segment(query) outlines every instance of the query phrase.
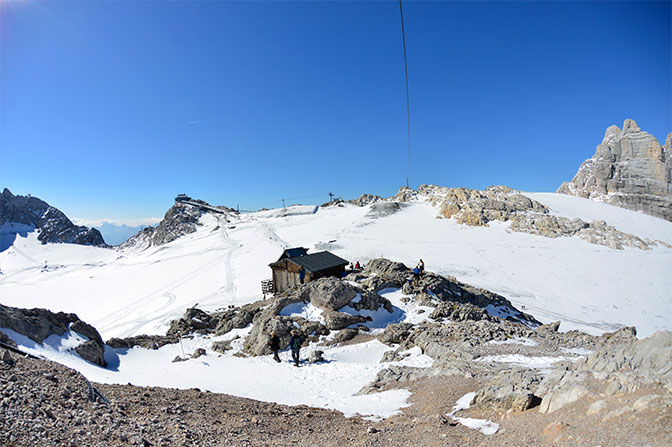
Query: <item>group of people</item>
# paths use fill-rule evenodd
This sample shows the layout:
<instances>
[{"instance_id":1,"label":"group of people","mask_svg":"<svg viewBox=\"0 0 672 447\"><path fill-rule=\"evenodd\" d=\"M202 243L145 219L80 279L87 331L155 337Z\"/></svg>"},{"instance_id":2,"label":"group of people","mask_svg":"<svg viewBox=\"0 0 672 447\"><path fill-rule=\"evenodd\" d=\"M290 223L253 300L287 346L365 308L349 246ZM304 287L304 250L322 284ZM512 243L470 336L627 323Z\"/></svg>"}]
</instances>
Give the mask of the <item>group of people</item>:
<instances>
[{"instance_id":1,"label":"group of people","mask_svg":"<svg viewBox=\"0 0 672 447\"><path fill-rule=\"evenodd\" d=\"M365 267L358 261L353 265L352 261L349 266L349 270L353 271L359 271L363 269Z\"/></svg>"},{"instance_id":2,"label":"group of people","mask_svg":"<svg viewBox=\"0 0 672 447\"><path fill-rule=\"evenodd\" d=\"M292 359L294 363L294 366L298 367L300 359L300 350L305 338L298 330L291 330L290 335L289 346L291 351ZM270 335L269 342L269 346L273 354L273 359L280 364L281 360L279 357L280 343L280 338L274 330Z\"/></svg>"}]
</instances>

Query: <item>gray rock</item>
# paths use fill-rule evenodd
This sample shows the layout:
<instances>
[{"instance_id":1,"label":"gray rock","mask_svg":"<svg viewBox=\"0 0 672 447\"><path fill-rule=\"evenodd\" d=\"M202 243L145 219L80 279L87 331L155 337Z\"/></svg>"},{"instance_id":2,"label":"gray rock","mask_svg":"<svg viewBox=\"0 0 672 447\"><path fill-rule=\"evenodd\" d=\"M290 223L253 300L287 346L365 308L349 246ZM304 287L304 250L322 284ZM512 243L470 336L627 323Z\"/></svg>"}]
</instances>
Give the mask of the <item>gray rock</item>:
<instances>
[{"instance_id":1,"label":"gray rock","mask_svg":"<svg viewBox=\"0 0 672 447\"><path fill-rule=\"evenodd\" d=\"M101 343L90 340L81 344L75 348L75 351L84 359L92 363L102 366L106 366L106 362L104 358L104 348L101 348Z\"/></svg>"},{"instance_id":2,"label":"gray rock","mask_svg":"<svg viewBox=\"0 0 672 447\"><path fill-rule=\"evenodd\" d=\"M129 349L138 346L145 349L155 350L167 344L174 344L179 342L179 337L176 335L168 335L164 336L156 335L139 335L137 336L129 337L121 339L122 338L114 338L110 339L105 343L110 347L116 349Z\"/></svg>"},{"instance_id":3,"label":"gray rock","mask_svg":"<svg viewBox=\"0 0 672 447\"><path fill-rule=\"evenodd\" d=\"M0 361L1 361L7 365L11 365L10 366L14 364L14 361L9 351L10 350L3 350L2 357L1 355Z\"/></svg>"},{"instance_id":4,"label":"gray rock","mask_svg":"<svg viewBox=\"0 0 672 447\"><path fill-rule=\"evenodd\" d=\"M372 278L379 277L396 287L401 287L406 282L412 271L402 263L398 262L394 262L384 258L378 258L370 261L366 265L363 272Z\"/></svg>"},{"instance_id":5,"label":"gray rock","mask_svg":"<svg viewBox=\"0 0 672 447\"><path fill-rule=\"evenodd\" d=\"M307 359L308 363L316 363L323 362L324 360L323 356L324 352L320 350L315 350L311 351Z\"/></svg>"},{"instance_id":6,"label":"gray rock","mask_svg":"<svg viewBox=\"0 0 672 447\"><path fill-rule=\"evenodd\" d=\"M541 402L539 410L542 413L550 413L555 411L570 403L577 401L588 393L588 389L583 385L577 383L570 385L555 389L545 395Z\"/></svg>"},{"instance_id":7,"label":"gray rock","mask_svg":"<svg viewBox=\"0 0 672 447\"><path fill-rule=\"evenodd\" d=\"M334 345L340 343L353 339L359 332L357 329L350 329L346 328L339 331L334 337L331 341L330 344Z\"/></svg>"},{"instance_id":8,"label":"gray rock","mask_svg":"<svg viewBox=\"0 0 672 447\"><path fill-rule=\"evenodd\" d=\"M85 359L100 366L106 366L104 358L104 345L98 332L91 326L81 321L75 314L60 312L54 313L45 309L24 309L5 306L0 304L0 327L10 329L29 338L38 343L42 343L44 339L53 334L60 336L72 329L72 330L89 339L75 350Z\"/></svg>"},{"instance_id":9,"label":"gray rock","mask_svg":"<svg viewBox=\"0 0 672 447\"><path fill-rule=\"evenodd\" d=\"M602 381L605 395L610 396L619 393L632 392L646 384L660 384L672 393L672 332L658 332L643 340L631 339L623 344L605 343L594 353L573 363L569 368L559 368L550 373L541 383L537 391L543 398L540 408L541 412L551 412L582 397L587 391L586 385L589 378ZM625 328L610 335L616 338L628 339L634 332L632 328Z\"/></svg>"},{"instance_id":10,"label":"gray rock","mask_svg":"<svg viewBox=\"0 0 672 447\"><path fill-rule=\"evenodd\" d=\"M319 309L336 311L349 304L362 290L349 283L336 278L331 277L329 278L322 278L310 282L301 289L300 296L303 300L308 301Z\"/></svg>"},{"instance_id":11,"label":"gray rock","mask_svg":"<svg viewBox=\"0 0 672 447\"><path fill-rule=\"evenodd\" d=\"M541 334L542 336L546 336L550 334L557 333L559 329L561 323L562 322L559 321L555 322L542 325L536 328L537 333Z\"/></svg>"},{"instance_id":12,"label":"gray rock","mask_svg":"<svg viewBox=\"0 0 672 447\"><path fill-rule=\"evenodd\" d=\"M404 341L410 336L414 328L414 325L410 323L399 323L388 325L384 330L382 334L378 337L381 342L389 345L402 343Z\"/></svg>"},{"instance_id":13,"label":"gray rock","mask_svg":"<svg viewBox=\"0 0 672 447\"><path fill-rule=\"evenodd\" d=\"M223 353L232 349L231 342L232 341L216 341L211 344L211 349L216 352Z\"/></svg>"},{"instance_id":14,"label":"gray rock","mask_svg":"<svg viewBox=\"0 0 672 447\"><path fill-rule=\"evenodd\" d=\"M361 207L365 206L381 201L382 199L379 195L364 194L359 197L359 198L352 200L351 200L347 202Z\"/></svg>"},{"instance_id":15,"label":"gray rock","mask_svg":"<svg viewBox=\"0 0 672 447\"><path fill-rule=\"evenodd\" d=\"M440 320L444 318L447 318L454 321L469 321L490 320L494 319L487 312L486 310L469 303L461 304L453 302L443 302L437 306L429 317L435 320Z\"/></svg>"},{"instance_id":16,"label":"gray rock","mask_svg":"<svg viewBox=\"0 0 672 447\"><path fill-rule=\"evenodd\" d=\"M16 343L8 336L4 333L5 332L0 331L0 342L12 347L17 347Z\"/></svg>"},{"instance_id":17,"label":"gray rock","mask_svg":"<svg viewBox=\"0 0 672 447\"><path fill-rule=\"evenodd\" d=\"M610 204L645 213L672 221L672 132L663 146L651 135L641 130L633 120L626 119L622 130L614 125L608 128L601 144L597 146L594 156L582 164L572 181L563 183L557 192L606 202Z\"/></svg>"},{"instance_id":18,"label":"gray rock","mask_svg":"<svg viewBox=\"0 0 672 447\"><path fill-rule=\"evenodd\" d=\"M366 317L359 315L353 315L341 312L329 311L323 312L323 316L325 320L325 325L328 329L333 330L338 330L346 328L349 326L367 322L367 321L371 321L371 317Z\"/></svg>"},{"instance_id":19,"label":"gray rock","mask_svg":"<svg viewBox=\"0 0 672 447\"><path fill-rule=\"evenodd\" d=\"M472 403L472 408L481 409L491 409L499 411L506 411L510 409L517 411L524 411L539 404L542 400L534 394L534 393L543 376L540 372L528 369L509 369L495 375L482 389L478 391Z\"/></svg>"},{"instance_id":20,"label":"gray rock","mask_svg":"<svg viewBox=\"0 0 672 447\"><path fill-rule=\"evenodd\" d=\"M590 405L586 412L586 415L589 416L600 413L607 405L606 401L603 399L596 401Z\"/></svg>"}]
</instances>

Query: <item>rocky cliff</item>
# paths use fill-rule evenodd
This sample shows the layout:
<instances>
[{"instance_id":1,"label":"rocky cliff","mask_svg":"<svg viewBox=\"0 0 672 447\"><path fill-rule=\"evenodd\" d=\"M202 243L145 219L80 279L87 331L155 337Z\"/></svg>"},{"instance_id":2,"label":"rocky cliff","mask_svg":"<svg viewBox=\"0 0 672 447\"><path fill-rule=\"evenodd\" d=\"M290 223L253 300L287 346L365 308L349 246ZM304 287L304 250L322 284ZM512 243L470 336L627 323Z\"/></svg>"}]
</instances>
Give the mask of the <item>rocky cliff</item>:
<instances>
[{"instance_id":1,"label":"rocky cliff","mask_svg":"<svg viewBox=\"0 0 672 447\"><path fill-rule=\"evenodd\" d=\"M624 121L623 130L614 125L607 129L602 143L598 145L594 156L582 164L572 181L563 183L557 192L602 201L614 205L641 212L672 221L672 133L668 134L665 144L661 146L655 137L641 130L635 121L629 119Z\"/></svg>"},{"instance_id":2,"label":"rocky cliff","mask_svg":"<svg viewBox=\"0 0 672 447\"><path fill-rule=\"evenodd\" d=\"M223 206L219 206L215 207L202 200L192 199L188 203L182 202L177 202L168 210L159 224L155 227L146 227L120 246L122 249L129 248L144 249L151 246L159 246L173 241L182 236L195 232L200 225L199 221L202 215L207 212L214 212L218 214L226 216L237 213L234 209Z\"/></svg>"},{"instance_id":3,"label":"rocky cliff","mask_svg":"<svg viewBox=\"0 0 672 447\"><path fill-rule=\"evenodd\" d=\"M27 231L40 230L38 238L43 244L50 243L71 243L84 245L107 246L102 236L98 230L73 224L64 213L36 197L13 195L6 187L0 195L0 224L6 232L15 234L21 231Z\"/></svg>"}]
</instances>

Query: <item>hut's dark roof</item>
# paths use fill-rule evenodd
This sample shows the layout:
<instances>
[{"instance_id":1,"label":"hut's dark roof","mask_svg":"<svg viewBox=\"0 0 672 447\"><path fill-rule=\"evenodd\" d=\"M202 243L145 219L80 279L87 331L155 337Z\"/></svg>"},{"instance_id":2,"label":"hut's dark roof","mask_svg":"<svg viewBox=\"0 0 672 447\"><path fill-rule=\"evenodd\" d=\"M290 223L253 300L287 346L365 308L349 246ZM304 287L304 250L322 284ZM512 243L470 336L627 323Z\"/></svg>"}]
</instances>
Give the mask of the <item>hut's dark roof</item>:
<instances>
[{"instance_id":1,"label":"hut's dark roof","mask_svg":"<svg viewBox=\"0 0 672 447\"><path fill-rule=\"evenodd\" d=\"M291 248L285 249L281 256L278 260L279 261L283 259L307 255L307 251L309 250L303 247L294 247L296 248Z\"/></svg>"},{"instance_id":2,"label":"hut's dark roof","mask_svg":"<svg viewBox=\"0 0 672 447\"><path fill-rule=\"evenodd\" d=\"M321 271L323 270L347 265L349 262L327 251L324 251L308 255L293 257L286 259L288 261L304 267L307 271L312 273ZM274 266L278 263L275 263L270 266Z\"/></svg>"}]
</instances>

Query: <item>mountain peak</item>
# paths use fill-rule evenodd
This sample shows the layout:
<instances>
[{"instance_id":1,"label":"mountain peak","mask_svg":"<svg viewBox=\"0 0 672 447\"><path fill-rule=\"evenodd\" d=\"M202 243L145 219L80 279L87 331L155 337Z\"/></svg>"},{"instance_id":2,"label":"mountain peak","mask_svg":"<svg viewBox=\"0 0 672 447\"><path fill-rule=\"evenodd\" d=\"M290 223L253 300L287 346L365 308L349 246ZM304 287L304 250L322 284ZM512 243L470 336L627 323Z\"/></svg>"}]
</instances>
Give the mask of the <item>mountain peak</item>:
<instances>
[{"instance_id":1,"label":"mountain peak","mask_svg":"<svg viewBox=\"0 0 672 447\"><path fill-rule=\"evenodd\" d=\"M634 120L630 119L626 119L623 125L623 129L622 133L625 135L627 134L641 132L641 130L637 123Z\"/></svg>"},{"instance_id":2,"label":"mountain peak","mask_svg":"<svg viewBox=\"0 0 672 447\"><path fill-rule=\"evenodd\" d=\"M28 228L39 231L38 239L44 244L49 243L70 243L106 247L107 245L99 231L88 227L75 225L63 212L36 197L30 196L13 195L8 188L4 188L0 200L0 225L9 224L19 224L23 229ZM4 240L0 250L7 248ZM11 237L10 246L15 237ZM10 231L10 234L17 234Z\"/></svg>"},{"instance_id":3,"label":"mountain peak","mask_svg":"<svg viewBox=\"0 0 672 447\"><path fill-rule=\"evenodd\" d=\"M572 181L563 183L557 192L565 194L598 200L672 221L672 157L665 154L672 146L672 132L668 137L664 147L654 137L641 129L633 119L625 119L622 132L617 126L613 125L606 130L604 139L597 147L594 156L582 164Z\"/></svg>"}]
</instances>

